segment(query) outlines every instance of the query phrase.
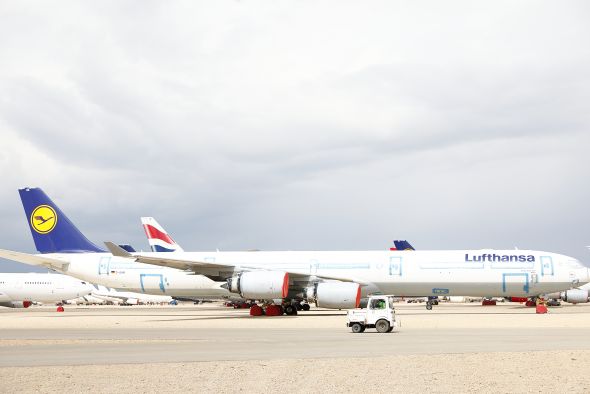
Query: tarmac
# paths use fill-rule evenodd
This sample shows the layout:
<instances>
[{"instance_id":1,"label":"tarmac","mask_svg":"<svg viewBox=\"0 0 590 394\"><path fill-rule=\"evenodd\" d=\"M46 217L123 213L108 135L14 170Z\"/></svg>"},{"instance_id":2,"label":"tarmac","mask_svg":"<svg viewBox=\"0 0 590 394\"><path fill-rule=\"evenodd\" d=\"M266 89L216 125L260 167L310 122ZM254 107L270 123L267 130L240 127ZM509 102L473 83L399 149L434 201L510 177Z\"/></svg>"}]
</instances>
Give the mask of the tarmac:
<instances>
[{"instance_id":1,"label":"tarmac","mask_svg":"<svg viewBox=\"0 0 590 394\"><path fill-rule=\"evenodd\" d=\"M65 313L55 312L55 307L34 307L27 309L0 309L0 392L55 392L70 389L103 392L187 391L246 392L266 392L269 386L288 392L315 392L328 388L332 391L415 392L485 391L506 392L590 392L590 305L569 305L552 308L548 314L536 314L534 309L513 303L484 306L477 304L441 304L428 312L422 304L399 304L395 307L402 326L391 333L380 334L373 330L354 335L346 325L345 311L313 309L295 316L269 317L250 317L247 309L236 310L215 304L175 306L91 307L66 306ZM380 380L375 368L394 378L367 385L367 378L375 374L375 380ZM560 373L568 378L562 382L554 377ZM120 377L115 381L105 380L105 376ZM200 372L195 386L195 371ZM492 380L484 371L493 372ZM74 371L66 377L62 371Z\"/></svg>"}]
</instances>

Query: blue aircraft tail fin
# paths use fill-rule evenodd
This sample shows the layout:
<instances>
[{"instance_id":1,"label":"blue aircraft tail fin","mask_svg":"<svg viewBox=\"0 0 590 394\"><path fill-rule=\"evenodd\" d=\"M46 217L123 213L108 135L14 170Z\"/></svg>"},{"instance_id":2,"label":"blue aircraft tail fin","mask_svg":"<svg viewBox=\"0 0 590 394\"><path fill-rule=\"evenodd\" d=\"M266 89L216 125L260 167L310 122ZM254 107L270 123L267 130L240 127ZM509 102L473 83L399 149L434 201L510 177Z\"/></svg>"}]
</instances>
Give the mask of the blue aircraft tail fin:
<instances>
[{"instance_id":1,"label":"blue aircraft tail fin","mask_svg":"<svg viewBox=\"0 0 590 394\"><path fill-rule=\"evenodd\" d=\"M395 250L415 250L409 242L405 240L394 240Z\"/></svg>"},{"instance_id":2,"label":"blue aircraft tail fin","mask_svg":"<svg viewBox=\"0 0 590 394\"><path fill-rule=\"evenodd\" d=\"M133 253L137 252L133 246L129 244L118 244L120 245L117 245L128 252Z\"/></svg>"},{"instance_id":3,"label":"blue aircraft tail fin","mask_svg":"<svg viewBox=\"0 0 590 394\"><path fill-rule=\"evenodd\" d=\"M51 199L39 188L22 188L19 192L36 248L41 253L69 253L92 252L105 252L86 238L67 217Z\"/></svg>"}]
</instances>

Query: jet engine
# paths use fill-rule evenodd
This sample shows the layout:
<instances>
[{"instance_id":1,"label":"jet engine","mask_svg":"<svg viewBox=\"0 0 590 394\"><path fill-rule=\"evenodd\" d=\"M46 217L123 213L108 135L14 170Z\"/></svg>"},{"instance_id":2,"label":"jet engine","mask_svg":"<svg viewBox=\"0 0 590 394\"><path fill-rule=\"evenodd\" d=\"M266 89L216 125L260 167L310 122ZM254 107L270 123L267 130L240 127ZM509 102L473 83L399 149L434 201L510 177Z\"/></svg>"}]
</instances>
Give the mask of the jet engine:
<instances>
[{"instance_id":1,"label":"jet engine","mask_svg":"<svg viewBox=\"0 0 590 394\"><path fill-rule=\"evenodd\" d=\"M32 301L9 301L7 302L1 302L0 305L1 306L12 308L27 308L31 306L32 305Z\"/></svg>"},{"instance_id":2,"label":"jet engine","mask_svg":"<svg viewBox=\"0 0 590 394\"><path fill-rule=\"evenodd\" d=\"M342 282L321 282L323 283L318 283L306 289L306 297L309 302L315 302L316 306L325 308L338 309L345 309L358 307L360 303L361 293L361 287L358 283Z\"/></svg>"},{"instance_id":3,"label":"jet engine","mask_svg":"<svg viewBox=\"0 0 590 394\"><path fill-rule=\"evenodd\" d=\"M281 299L287 297L289 286L289 280L288 273L279 271L250 271L248 272L242 272L237 274L227 280L227 287L230 292L239 294L242 298L249 299Z\"/></svg>"},{"instance_id":4,"label":"jet engine","mask_svg":"<svg viewBox=\"0 0 590 394\"><path fill-rule=\"evenodd\" d=\"M580 303L587 303L589 298L588 291L580 289L571 289L561 293L561 298L563 301L575 304Z\"/></svg>"}]
</instances>

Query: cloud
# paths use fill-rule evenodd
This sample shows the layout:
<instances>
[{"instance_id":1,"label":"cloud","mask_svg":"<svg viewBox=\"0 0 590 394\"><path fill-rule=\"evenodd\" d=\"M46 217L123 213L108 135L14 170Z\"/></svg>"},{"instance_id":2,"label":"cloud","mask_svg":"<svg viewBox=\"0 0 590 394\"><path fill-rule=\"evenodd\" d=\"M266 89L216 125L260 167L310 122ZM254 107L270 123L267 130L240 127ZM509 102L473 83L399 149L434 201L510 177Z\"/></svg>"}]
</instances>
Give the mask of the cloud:
<instances>
[{"instance_id":1,"label":"cloud","mask_svg":"<svg viewBox=\"0 0 590 394\"><path fill-rule=\"evenodd\" d=\"M545 249L585 258L588 196L589 94L588 6L584 3L521 2L517 6L497 3L476 6L469 2L417 4L402 2L235 2L198 3L178 1L163 6L158 2L51 5L23 2L2 6L0 84L0 171L3 175L0 210L4 224L0 231L3 247L29 251L33 248L16 192L17 187L41 185L93 241L127 241L146 248L138 216L156 216L186 249L386 249L393 238L407 238L421 248L519 247Z\"/></svg>"}]
</instances>

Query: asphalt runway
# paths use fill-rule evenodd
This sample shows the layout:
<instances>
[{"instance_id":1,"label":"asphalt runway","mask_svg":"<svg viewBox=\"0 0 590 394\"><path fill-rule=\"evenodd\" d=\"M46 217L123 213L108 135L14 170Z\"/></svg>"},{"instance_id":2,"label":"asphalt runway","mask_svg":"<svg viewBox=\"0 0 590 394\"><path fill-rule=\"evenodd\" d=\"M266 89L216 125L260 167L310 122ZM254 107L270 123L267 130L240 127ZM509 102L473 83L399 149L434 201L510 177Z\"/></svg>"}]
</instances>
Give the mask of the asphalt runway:
<instances>
[{"instance_id":1,"label":"asphalt runway","mask_svg":"<svg viewBox=\"0 0 590 394\"><path fill-rule=\"evenodd\" d=\"M212 361L338 358L353 356L363 358L402 355L579 350L590 350L590 306L578 305L555 308L547 315L536 315L533 309L514 304L485 307L473 304L451 304L438 306L432 311L426 311L422 305L400 304L397 308L402 327L389 334L380 334L368 329L364 334L354 334L346 327L344 311L313 310L295 317L250 317L247 310L234 310L212 305L189 307L104 307L84 308L68 307L65 313L54 312L52 307L0 311L0 367L14 367L194 362Z\"/></svg>"}]
</instances>

